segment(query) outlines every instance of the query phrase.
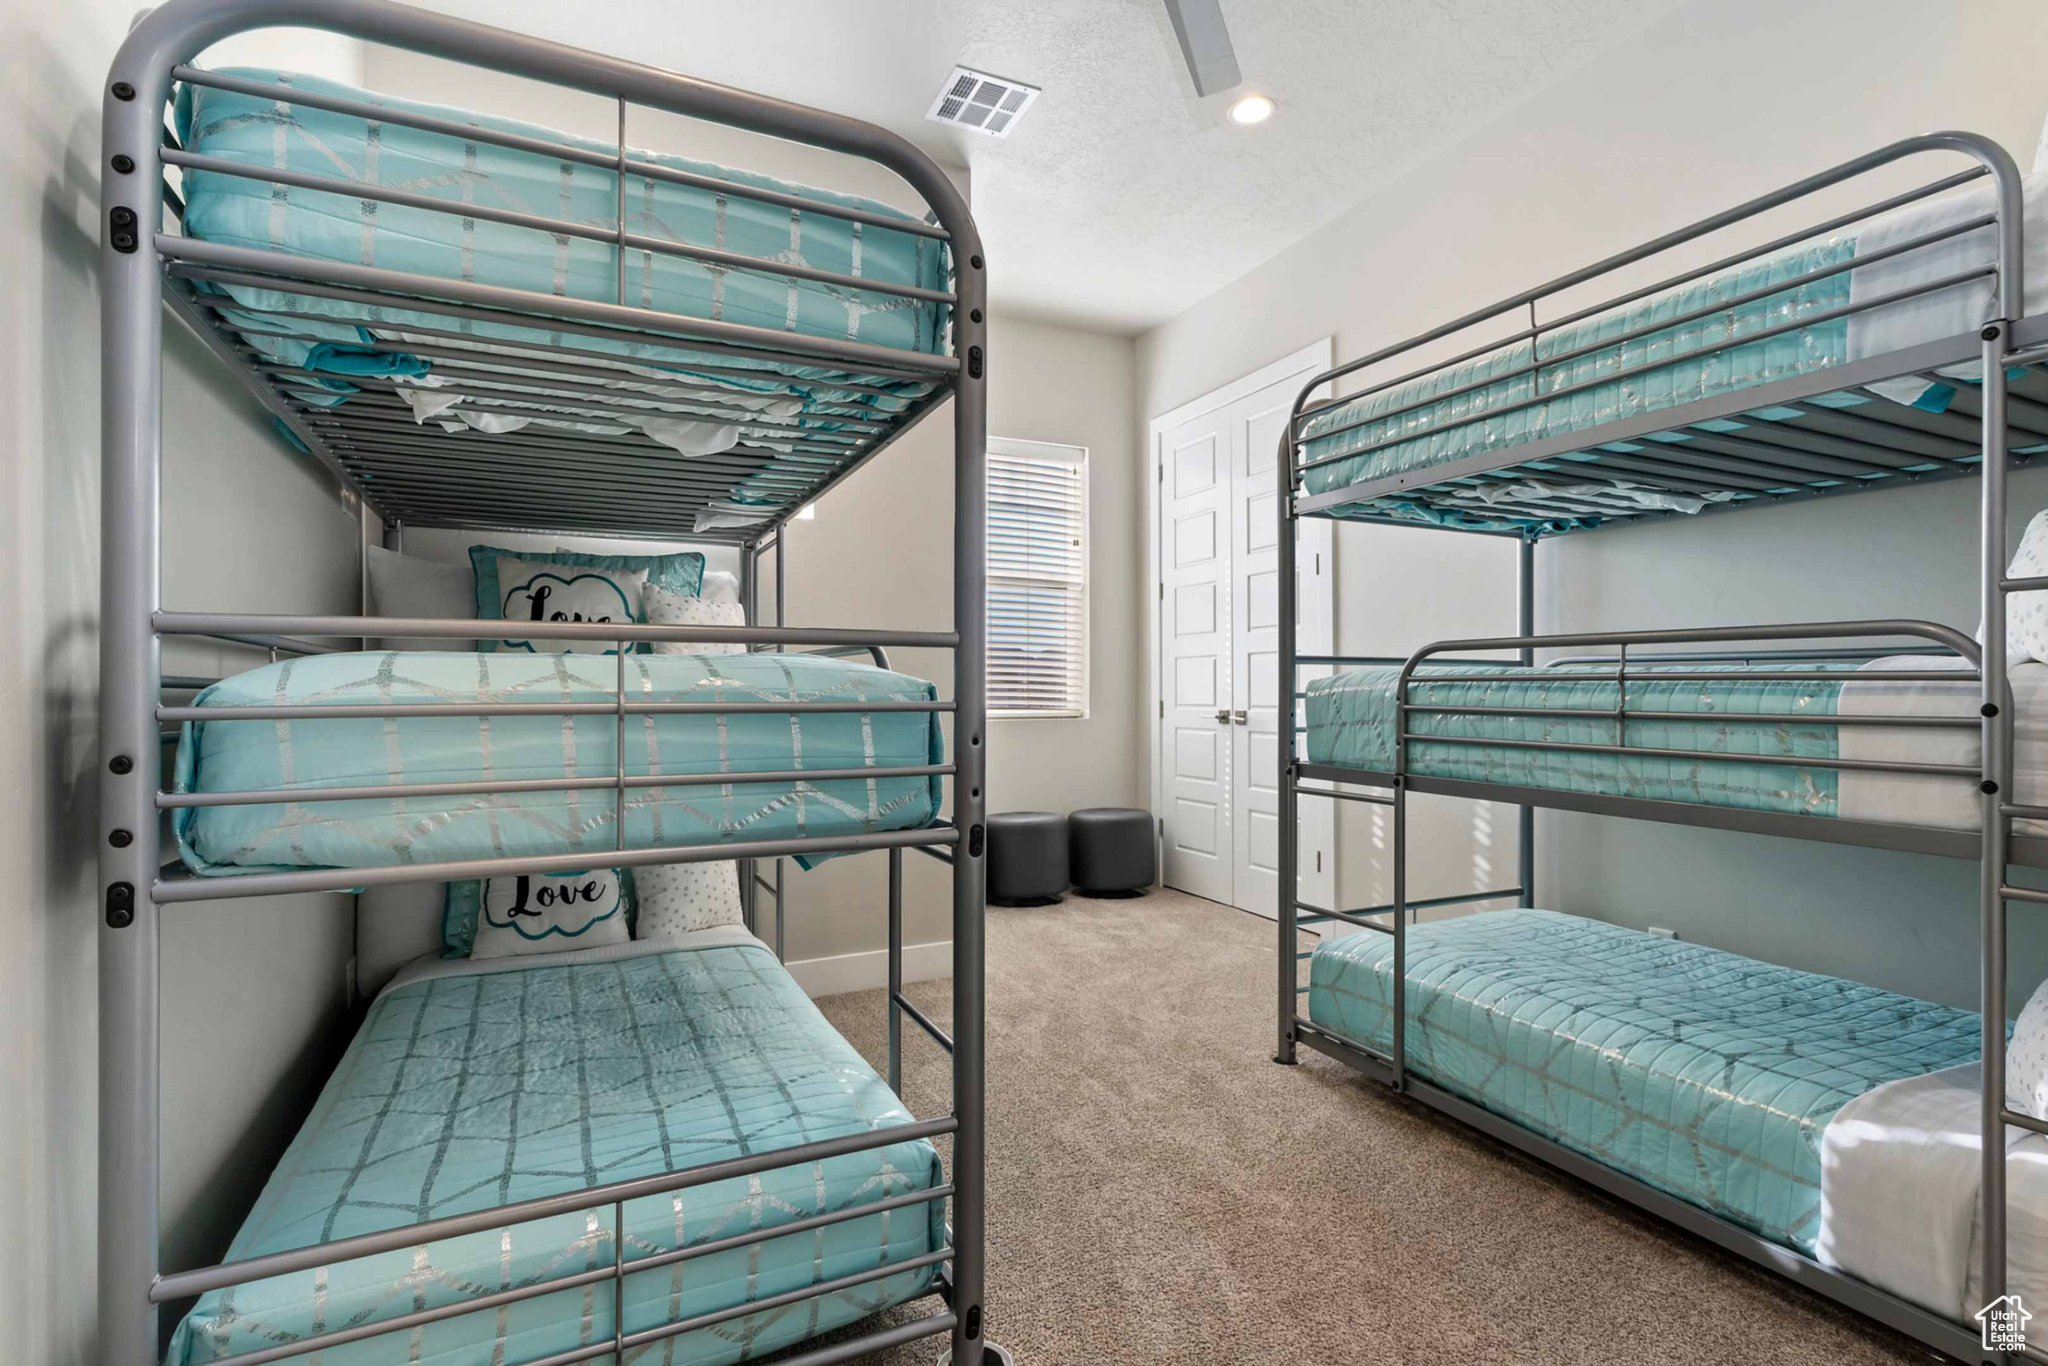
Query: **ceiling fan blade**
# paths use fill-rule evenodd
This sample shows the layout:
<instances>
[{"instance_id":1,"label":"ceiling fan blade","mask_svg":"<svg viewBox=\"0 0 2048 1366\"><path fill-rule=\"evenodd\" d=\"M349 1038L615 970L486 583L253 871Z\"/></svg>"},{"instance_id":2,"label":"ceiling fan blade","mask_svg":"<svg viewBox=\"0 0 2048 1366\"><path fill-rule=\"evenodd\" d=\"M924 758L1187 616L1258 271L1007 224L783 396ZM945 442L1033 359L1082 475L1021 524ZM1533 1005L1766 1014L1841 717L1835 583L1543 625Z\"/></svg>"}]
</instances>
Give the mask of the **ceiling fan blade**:
<instances>
[{"instance_id":1,"label":"ceiling fan blade","mask_svg":"<svg viewBox=\"0 0 2048 1366\"><path fill-rule=\"evenodd\" d=\"M1241 84L1242 76L1218 0L1163 0L1198 96L1207 96Z\"/></svg>"}]
</instances>

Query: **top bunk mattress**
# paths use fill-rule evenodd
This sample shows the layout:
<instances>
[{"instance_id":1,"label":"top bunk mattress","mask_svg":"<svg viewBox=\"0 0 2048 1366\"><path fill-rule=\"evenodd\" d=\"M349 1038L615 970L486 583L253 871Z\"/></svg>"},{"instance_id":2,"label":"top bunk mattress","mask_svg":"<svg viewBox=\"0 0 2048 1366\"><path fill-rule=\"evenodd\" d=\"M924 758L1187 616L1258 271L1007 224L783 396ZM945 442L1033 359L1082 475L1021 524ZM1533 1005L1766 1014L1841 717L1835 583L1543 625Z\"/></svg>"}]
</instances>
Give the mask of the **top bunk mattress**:
<instances>
[{"instance_id":1,"label":"top bunk mattress","mask_svg":"<svg viewBox=\"0 0 2048 1366\"><path fill-rule=\"evenodd\" d=\"M595 789L177 807L172 826L185 863L200 875L310 867L356 868L616 849L617 800L604 778L615 774L620 730L616 714L186 721L179 739L173 791L194 795L531 779L599 779ZM944 741L936 711L758 712L630 715L625 721L626 773L632 777L861 769L875 776L817 781L628 787L624 846L628 849L846 835L927 827L941 809L942 779L936 775L889 776L890 769L943 763ZM619 655L405 652L330 653L268 665L216 683L194 698L194 706L533 703L615 704ZM633 701L715 703L930 702L937 690L925 680L823 655L761 653L624 655L627 695Z\"/></svg>"},{"instance_id":2,"label":"top bunk mattress","mask_svg":"<svg viewBox=\"0 0 2048 1366\"><path fill-rule=\"evenodd\" d=\"M763 944L732 932L496 961L490 971L410 974L379 997L231 1245L232 1261L912 1122L900 1100L825 1019ZM203 1296L174 1334L170 1366L190 1366L613 1265L613 1208L604 1206L233 1286ZM945 1202L938 1199L626 1276L623 1300L629 1334L927 1255L945 1246ZM628 1261L940 1186L944 1175L932 1144L918 1138L627 1203L625 1217ZM612 1341L613 1293L599 1282L320 1351L325 1366L467 1366L536 1360ZM925 1265L798 1304L748 1314L650 1346L639 1360L701 1366L756 1358L931 1290L936 1269Z\"/></svg>"},{"instance_id":3,"label":"top bunk mattress","mask_svg":"<svg viewBox=\"0 0 2048 1366\"><path fill-rule=\"evenodd\" d=\"M197 283L196 292L261 360L280 368L296 399L321 407L402 401L414 422L503 433L532 425L604 436L637 431L691 456L728 448L737 439L787 452L771 473L817 478L820 464L789 443L872 430L848 424L901 416L937 387L931 379L693 348L674 337L586 328L566 338L543 321L450 316L425 305L377 304L243 281ZM291 103L290 91L351 100L611 157L616 147L530 124L390 98L296 73L240 69L219 74L280 88L276 99L186 83L177 89L176 130L185 151L258 167L342 179L479 207L565 220L607 233L619 230L619 175L608 168ZM185 234L211 242L606 304L619 301L618 250L611 242L191 167L181 168ZM624 230L635 235L940 293L950 288L950 257L942 239L628 173ZM723 262L628 250L623 303L668 314L939 355L948 346L949 308L942 302L787 277ZM676 171L914 223L912 216L880 203L666 154L630 150L631 157ZM518 372L518 358L545 358L568 340L580 358L601 360L587 392L545 371ZM738 504L770 503L774 480L757 479L734 492Z\"/></svg>"},{"instance_id":4,"label":"top bunk mattress","mask_svg":"<svg viewBox=\"0 0 2048 1366\"><path fill-rule=\"evenodd\" d=\"M1417 926L1407 931L1406 1052L1413 1073L1546 1137L1811 1257L1820 1225L1822 1136L1836 1112L1859 1095L1892 1081L1957 1065L1978 1056L1977 1015L1832 977L1806 973L1597 921L1540 910L1486 912ZM1318 944L1310 961L1309 1018L1314 1024L1384 1052L1391 1049L1392 940L1369 931Z\"/></svg>"},{"instance_id":5,"label":"top bunk mattress","mask_svg":"<svg viewBox=\"0 0 2048 1366\"><path fill-rule=\"evenodd\" d=\"M1975 681L1903 680L1886 676L1967 667L1954 658L1901 655L1852 664L1807 661L1775 664L1631 664L1626 705L1632 711L1665 713L1677 719L1628 719L1625 743L1644 749L1697 751L1708 757L1668 757L1542 747L1546 744L1612 746L1619 742L1616 682L1584 677L1603 666L1561 664L1551 668L1485 663L1422 665L1410 679L1408 702L1446 710L1409 713L1408 773L1451 780L1899 825L1972 830L1980 824L1981 797L1974 777L1837 768L1836 760L1978 766L1981 754L1979 687ZM1381 773L1392 772L1397 665L1348 670L1305 683L1306 751L1309 763ZM2048 665L2028 661L2009 670L2015 708L2015 799L2026 804L2048 799ZM1962 725L1897 728L1832 724L1827 718L1860 716L1954 717ZM1713 677L1740 669L1840 676L1782 681ZM1498 715L1493 709L1557 709L1559 716ZM2048 822L2020 821L2015 829L2030 835L2048 830ZM1761 715L1762 721L1735 720L1729 713Z\"/></svg>"},{"instance_id":6,"label":"top bunk mattress","mask_svg":"<svg viewBox=\"0 0 2048 1366\"><path fill-rule=\"evenodd\" d=\"M1857 227L1543 333L1538 342L1516 341L1478 359L1322 408L1303 423L1302 461L1331 460L1302 474L1309 494L1326 493L1703 400L1973 332L1994 314L1992 282L1982 276L1903 301L1851 312L1883 297L1996 261L1993 229L1981 226L1896 255L1891 249L1932 232L1956 227L1992 211L1994 191L1985 183L1872 218ZM1468 511L1399 500L1333 508L1332 513L1480 528L1511 525L1486 514L1582 484L1612 485L1612 475L1573 468L1589 458L1577 451L1520 467L1521 481L1473 484ZM2026 313L2048 310L2048 149L2023 183ZM1814 399L1829 408L1891 400L1941 412L1955 394L1955 386L1906 377ZM1700 511L1702 498L1644 487L1628 490L1625 503L1685 512ZM1763 407L1734 421L1705 422L1703 431L1735 431L1748 422L1798 418L1797 410ZM1687 438L1678 432L1597 447L1620 455ZM1967 384L1975 367L1959 367L1949 378Z\"/></svg>"}]
</instances>

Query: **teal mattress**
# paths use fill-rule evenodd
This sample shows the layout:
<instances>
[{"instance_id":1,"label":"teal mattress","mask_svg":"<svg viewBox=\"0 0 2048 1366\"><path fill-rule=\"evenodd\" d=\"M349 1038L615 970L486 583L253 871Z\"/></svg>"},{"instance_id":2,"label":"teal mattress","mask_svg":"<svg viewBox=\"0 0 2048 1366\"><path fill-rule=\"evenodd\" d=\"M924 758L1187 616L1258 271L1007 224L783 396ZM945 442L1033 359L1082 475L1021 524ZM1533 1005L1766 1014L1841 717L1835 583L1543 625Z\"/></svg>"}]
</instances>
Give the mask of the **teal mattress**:
<instances>
[{"instance_id":1,"label":"teal mattress","mask_svg":"<svg viewBox=\"0 0 2048 1366\"><path fill-rule=\"evenodd\" d=\"M230 1261L910 1122L901 1103L762 946L686 949L605 961L433 978L392 988L380 997L230 1247ZM610 1206L209 1292L175 1330L167 1362L190 1366L613 1264L615 1252ZM631 1333L924 1255L944 1246L944 1201L934 1201L639 1273L625 1280L625 1327ZM626 1254L632 1260L943 1184L939 1158L928 1142L917 1140L627 1204ZM612 1290L602 1282L323 1351L323 1366L489 1366L539 1359L613 1337ZM656 1345L628 1361L705 1366L754 1358L934 1289L935 1267L918 1268L794 1306L745 1316Z\"/></svg>"},{"instance_id":2,"label":"teal mattress","mask_svg":"<svg viewBox=\"0 0 2048 1366\"><path fill-rule=\"evenodd\" d=\"M1430 743L1427 736L1616 745L1617 683L1559 677L1590 672L1588 667L1529 668L1516 665L1423 665L1410 680L1409 702L1433 706L1551 708L1586 712L1585 717L1507 717L1456 712L1409 714L1408 772L1429 777L1827 817L1839 814L1839 771L1826 766L1838 755L1838 726L1800 724L1801 717L1834 716L1843 682L1658 679L1659 666L1631 666L1626 705L1632 710L1697 714L1697 720L1627 722L1627 744L1648 748L1699 750L1727 758L1672 759L1486 745ZM1306 683L1306 750L1309 762L1380 772L1391 772L1398 665L1350 670ZM1664 672L1778 671L1856 675L1858 665L1798 664L1663 665ZM1731 711L1758 713L1783 719L1760 722L1731 721L1720 714ZM1431 674L1484 675L1483 682L1432 681ZM1812 764L1758 763L1751 756L1804 758Z\"/></svg>"},{"instance_id":3,"label":"teal mattress","mask_svg":"<svg viewBox=\"0 0 2048 1366\"><path fill-rule=\"evenodd\" d=\"M929 383L690 351L617 337L601 338L331 299L279 289L208 285L230 322L248 328L242 339L268 359L326 375L299 381L312 402L343 404L364 376L434 382L433 362L365 343L450 340L421 333L452 328L457 346L573 345L640 368L619 378L640 385L621 399L687 418L688 402L650 403L647 379L664 375L797 407L804 427L820 433L849 430L837 419L897 414L933 388ZM183 171L183 232L207 241L605 303L617 301L617 254L606 242L213 172ZM183 147L195 153L565 220L609 232L618 228L618 176L611 170L273 100L189 85L178 88L175 125ZM943 241L657 180L627 176L625 228L631 233L938 291L950 287L950 264ZM943 352L949 323L946 305L652 253L628 252L626 304L675 314L926 353ZM307 76L264 70L233 70L223 74L357 100L610 155L614 146L524 123L390 98ZM636 151L634 157L673 169L912 221L890 206L680 157ZM833 379L874 387L877 393L836 388ZM756 380L701 368L757 370ZM791 457L787 470L811 468Z\"/></svg>"},{"instance_id":4,"label":"teal mattress","mask_svg":"<svg viewBox=\"0 0 2048 1366\"><path fill-rule=\"evenodd\" d=\"M624 847L635 849L901 830L929 826L941 806L942 780L936 775L889 776L889 769L942 763L943 739L937 712L798 712L629 716L625 728L627 775L679 775L841 769L873 770L873 777L812 782L628 788ZM617 721L613 715L188 721L179 740L173 790L196 793L603 776L616 773ZM615 849L617 799L609 789L178 808L172 827L186 865L201 874L303 867L368 867ZM195 697L196 706L615 702L617 656L501 652L337 652L267 665L214 684ZM930 701L937 690L924 680L822 655L625 655L626 691L635 702Z\"/></svg>"},{"instance_id":5,"label":"teal mattress","mask_svg":"<svg viewBox=\"0 0 2048 1366\"><path fill-rule=\"evenodd\" d=\"M1551 1140L1811 1257L1820 1217L1822 1134L1846 1102L1882 1084L1971 1061L1978 1056L1977 1017L1972 1013L1587 919L1538 910L1511 910L1422 924L1408 931L1405 1052L1414 1074ZM1316 1025L1385 1053L1391 1050L1392 942L1386 935L1363 933L1319 944L1310 960L1309 1018Z\"/></svg>"}]
</instances>

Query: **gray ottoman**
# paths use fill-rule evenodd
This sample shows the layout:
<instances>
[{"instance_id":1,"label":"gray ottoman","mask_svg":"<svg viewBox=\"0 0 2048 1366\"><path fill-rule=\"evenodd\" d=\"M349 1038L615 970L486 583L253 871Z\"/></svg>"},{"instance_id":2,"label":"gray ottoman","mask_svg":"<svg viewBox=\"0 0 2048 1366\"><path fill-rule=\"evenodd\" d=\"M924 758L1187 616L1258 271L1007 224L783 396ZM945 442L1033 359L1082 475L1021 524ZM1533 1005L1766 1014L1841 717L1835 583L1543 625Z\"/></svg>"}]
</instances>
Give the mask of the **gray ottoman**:
<instances>
[{"instance_id":1,"label":"gray ottoman","mask_svg":"<svg viewBox=\"0 0 2048 1366\"><path fill-rule=\"evenodd\" d=\"M1058 900L1068 887L1068 822L1065 816L1046 812L1008 812L987 817L988 838L986 892L989 902L1003 905L1047 904Z\"/></svg>"},{"instance_id":2,"label":"gray ottoman","mask_svg":"<svg viewBox=\"0 0 2048 1366\"><path fill-rule=\"evenodd\" d=\"M1153 816L1145 810L1121 808L1096 808L1073 811L1068 819L1070 839L1069 871L1074 887L1086 895L1141 895L1151 887L1156 876Z\"/></svg>"}]
</instances>

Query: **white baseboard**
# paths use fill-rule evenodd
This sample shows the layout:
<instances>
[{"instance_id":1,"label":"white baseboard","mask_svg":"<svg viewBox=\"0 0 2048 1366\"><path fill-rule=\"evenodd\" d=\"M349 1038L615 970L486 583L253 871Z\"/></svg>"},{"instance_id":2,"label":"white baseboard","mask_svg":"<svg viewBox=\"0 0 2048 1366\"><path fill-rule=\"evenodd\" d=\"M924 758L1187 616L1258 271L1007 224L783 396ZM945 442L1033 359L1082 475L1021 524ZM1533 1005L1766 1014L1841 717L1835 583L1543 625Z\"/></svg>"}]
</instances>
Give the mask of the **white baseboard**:
<instances>
[{"instance_id":1,"label":"white baseboard","mask_svg":"<svg viewBox=\"0 0 2048 1366\"><path fill-rule=\"evenodd\" d=\"M888 958L886 949L788 962L784 967L809 996L814 998L887 986ZM952 971L952 945L950 940L904 946L903 955L903 978L906 983L950 976Z\"/></svg>"}]
</instances>

